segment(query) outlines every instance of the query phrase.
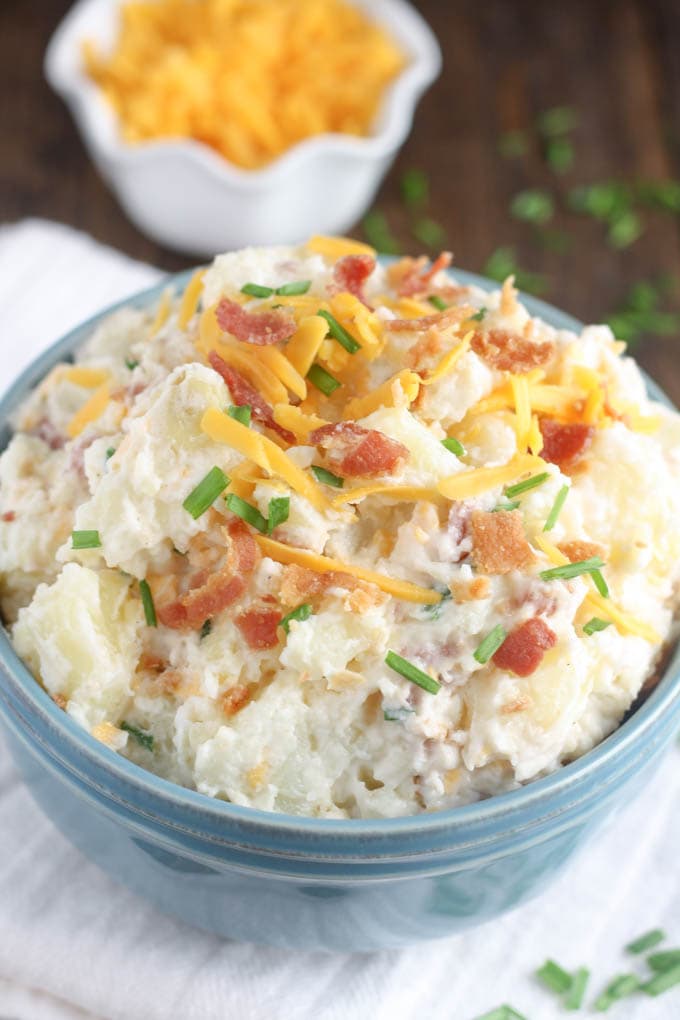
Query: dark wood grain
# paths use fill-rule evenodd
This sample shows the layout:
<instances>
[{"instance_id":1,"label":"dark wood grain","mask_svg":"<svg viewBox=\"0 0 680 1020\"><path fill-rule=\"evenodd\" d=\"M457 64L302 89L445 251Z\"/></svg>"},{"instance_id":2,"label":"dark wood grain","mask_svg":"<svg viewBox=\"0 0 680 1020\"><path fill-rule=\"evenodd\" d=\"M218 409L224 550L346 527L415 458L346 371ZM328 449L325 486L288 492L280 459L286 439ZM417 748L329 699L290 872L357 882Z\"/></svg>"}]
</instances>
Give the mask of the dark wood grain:
<instances>
[{"instance_id":1,"label":"dark wood grain","mask_svg":"<svg viewBox=\"0 0 680 1020\"><path fill-rule=\"evenodd\" d=\"M513 245L522 266L546 275L549 300L588 321L600 320L619 306L635 282L669 273L680 280L679 218L658 213L647 215L645 232L631 247L619 252L607 245L601 224L565 211L567 193L575 186L600 180L680 177L680 10L676 0L576 0L568 2L495 0L420 0L418 5L440 38L445 60L443 75L420 104L413 132L376 200L406 250L417 249L399 191L399 178L407 167L423 168L430 178L432 215L444 226L458 265L479 271L497 246ZM43 82L42 59L47 39L69 5L65 0L5 0L0 6L0 222L34 215L55 218L88 231L98 239L168 269L182 268L191 261L147 241L126 219L90 162L67 112ZM560 207L554 225L573 237L573 251L561 255L545 249L530 226L516 222L508 212L512 196L525 187L549 188ZM556 176L546 164L535 136L536 117L547 107L573 104L581 118L573 137L577 157L572 171ZM637 351L642 362L680 402L680 337L646 338ZM533 140L527 156L511 161L498 155L498 136L511 128L530 132Z\"/></svg>"}]
</instances>

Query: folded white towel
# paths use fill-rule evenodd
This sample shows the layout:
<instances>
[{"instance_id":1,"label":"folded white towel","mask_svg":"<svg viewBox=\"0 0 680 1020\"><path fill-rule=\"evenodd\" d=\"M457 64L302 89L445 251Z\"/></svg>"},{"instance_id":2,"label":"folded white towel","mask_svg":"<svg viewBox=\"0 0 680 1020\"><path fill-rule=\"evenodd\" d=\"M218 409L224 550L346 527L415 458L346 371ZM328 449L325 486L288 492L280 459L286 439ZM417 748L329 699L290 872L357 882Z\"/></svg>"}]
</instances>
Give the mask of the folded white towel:
<instances>
[{"instance_id":1,"label":"folded white towel","mask_svg":"<svg viewBox=\"0 0 680 1020\"><path fill-rule=\"evenodd\" d=\"M499 920L460 936L399 951L352 956L293 953L233 943L193 930L163 915L112 881L73 849L41 814L14 771L0 739L0 1020L341 1020L469 1020L506 1001L532 1020L550 1020L564 1015L553 997L532 979L532 973L549 955L569 969L583 964L594 970L588 1001L615 975L635 968L635 961L621 951L624 942L655 926L667 928L671 945L680 943L680 810L680 762L677 748L670 753L652 784L541 898ZM30 221L0 230L0 389L44 346L98 308L154 281L158 273L59 225ZM634 997L611 1010L613 1020L676 1020L680 1015L680 987L661 998Z\"/></svg>"}]
</instances>

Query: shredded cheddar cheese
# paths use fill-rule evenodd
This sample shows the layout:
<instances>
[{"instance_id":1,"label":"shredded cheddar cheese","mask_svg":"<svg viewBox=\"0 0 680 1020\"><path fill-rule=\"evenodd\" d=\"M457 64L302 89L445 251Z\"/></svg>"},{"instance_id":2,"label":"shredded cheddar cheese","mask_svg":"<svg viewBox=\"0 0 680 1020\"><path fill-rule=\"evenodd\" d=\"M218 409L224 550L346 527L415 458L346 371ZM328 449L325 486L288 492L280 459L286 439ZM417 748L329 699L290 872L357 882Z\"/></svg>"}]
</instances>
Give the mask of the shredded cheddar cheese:
<instances>
[{"instance_id":1,"label":"shredded cheddar cheese","mask_svg":"<svg viewBox=\"0 0 680 1020\"><path fill-rule=\"evenodd\" d=\"M306 243L307 249L312 252L334 260L350 255L366 254L375 256L375 250L369 245L351 238L336 236L313 235Z\"/></svg>"},{"instance_id":2,"label":"shredded cheddar cheese","mask_svg":"<svg viewBox=\"0 0 680 1020\"><path fill-rule=\"evenodd\" d=\"M274 420L281 426L294 433L299 442L305 443L312 431L328 423L322 418L313 414L305 414L299 406L284 404L276 404L273 408Z\"/></svg>"},{"instance_id":3,"label":"shredded cheddar cheese","mask_svg":"<svg viewBox=\"0 0 680 1020\"><path fill-rule=\"evenodd\" d=\"M311 315L301 319L296 332L286 346L285 354L293 367L301 376L305 376L311 367L327 334L328 324L324 318L316 315Z\"/></svg>"},{"instance_id":4,"label":"shredded cheddar cheese","mask_svg":"<svg viewBox=\"0 0 680 1020\"><path fill-rule=\"evenodd\" d=\"M465 471L441 481L438 486L439 493L450 499L459 500L470 498L480 494L498 486L504 485L516 480L523 474L536 470L543 470L547 464L539 457L528 454L517 454L508 464L497 467L484 467Z\"/></svg>"},{"instance_id":5,"label":"shredded cheddar cheese","mask_svg":"<svg viewBox=\"0 0 680 1020\"><path fill-rule=\"evenodd\" d=\"M460 343L446 354L432 372L428 374L426 378L422 379L422 384L428 386L438 381L445 376L451 373L463 355L469 348L473 333L471 330L461 339Z\"/></svg>"},{"instance_id":6,"label":"shredded cheddar cheese","mask_svg":"<svg viewBox=\"0 0 680 1020\"><path fill-rule=\"evenodd\" d=\"M87 426L98 419L102 414L110 402L110 387L108 383L104 383L99 387L72 418L68 424L67 431L70 438L75 438L81 434Z\"/></svg>"},{"instance_id":7,"label":"shredded cheddar cheese","mask_svg":"<svg viewBox=\"0 0 680 1020\"><path fill-rule=\"evenodd\" d=\"M172 298L170 290L166 289L162 294L158 305L156 314L150 328L150 336L153 338L160 330L166 322L168 320L172 305Z\"/></svg>"},{"instance_id":8,"label":"shredded cheddar cheese","mask_svg":"<svg viewBox=\"0 0 680 1020\"><path fill-rule=\"evenodd\" d=\"M69 366L58 373L59 378L62 378L76 385L89 389L96 388L109 380L109 372L104 369L91 368L87 366Z\"/></svg>"},{"instance_id":9,"label":"shredded cheddar cheese","mask_svg":"<svg viewBox=\"0 0 680 1020\"><path fill-rule=\"evenodd\" d=\"M184 292L180 305L178 316L178 327L183 330L187 327L189 322L197 310L202 290L202 283L205 272L204 270L197 270L192 276Z\"/></svg>"},{"instance_id":10,"label":"shredded cheddar cheese","mask_svg":"<svg viewBox=\"0 0 680 1020\"><path fill-rule=\"evenodd\" d=\"M366 396L352 398L345 407L345 414L348 419L356 419L365 417L381 407L389 407L398 406L403 403L410 405L417 398L422 380L415 372L406 369L397 373Z\"/></svg>"},{"instance_id":11,"label":"shredded cheddar cheese","mask_svg":"<svg viewBox=\"0 0 680 1020\"><path fill-rule=\"evenodd\" d=\"M384 495L391 499L402 501L418 501L423 500L436 503L443 502L442 496L434 488L376 483L354 488L341 494L334 499L333 505L339 507L349 503L359 502L369 496L376 495Z\"/></svg>"}]
</instances>

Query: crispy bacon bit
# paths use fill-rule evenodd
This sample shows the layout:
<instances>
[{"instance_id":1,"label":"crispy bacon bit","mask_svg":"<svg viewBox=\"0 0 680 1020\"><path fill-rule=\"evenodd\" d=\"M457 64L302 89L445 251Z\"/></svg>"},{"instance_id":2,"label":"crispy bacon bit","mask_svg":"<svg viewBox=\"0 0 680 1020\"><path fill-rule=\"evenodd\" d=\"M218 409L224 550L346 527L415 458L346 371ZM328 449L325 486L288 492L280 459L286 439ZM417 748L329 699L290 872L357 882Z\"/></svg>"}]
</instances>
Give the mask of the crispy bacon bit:
<instances>
[{"instance_id":1,"label":"crispy bacon bit","mask_svg":"<svg viewBox=\"0 0 680 1020\"><path fill-rule=\"evenodd\" d=\"M15 521L16 517L16 511L6 511L2 514L1 518L3 522L11 522Z\"/></svg>"},{"instance_id":2,"label":"crispy bacon bit","mask_svg":"<svg viewBox=\"0 0 680 1020\"><path fill-rule=\"evenodd\" d=\"M450 591L456 603L462 603L470 601L482 600L488 597L490 592L490 581L488 577L484 576L478 576L468 581L457 581L450 585Z\"/></svg>"},{"instance_id":3,"label":"crispy bacon bit","mask_svg":"<svg viewBox=\"0 0 680 1020\"><path fill-rule=\"evenodd\" d=\"M434 276L439 272L446 269L451 264L452 256L450 252L442 252L427 270L428 261L426 257L415 259L408 257L400 260L388 268L388 281L401 297L416 297L434 293L440 293L443 288L432 289L431 282ZM467 292L467 288L460 288L450 285L444 288L449 291Z\"/></svg>"},{"instance_id":4,"label":"crispy bacon bit","mask_svg":"<svg viewBox=\"0 0 680 1020\"><path fill-rule=\"evenodd\" d=\"M510 671L520 677L528 677L538 668L546 651L556 644L557 636L540 617L533 617L513 630L493 656L493 662L498 668Z\"/></svg>"},{"instance_id":5,"label":"crispy bacon bit","mask_svg":"<svg viewBox=\"0 0 680 1020\"><path fill-rule=\"evenodd\" d=\"M581 540L574 540L558 543L558 549L572 562L580 562L595 557L603 555L604 551L603 547L597 543Z\"/></svg>"},{"instance_id":6,"label":"crispy bacon bit","mask_svg":"<svg viewBox=\"0 0 680 1020\"><path fill-rule=\"evenodd\" d=\"M251 692L248 686L237 684L223 694L220 700L220 706L223 712L226 716L230 717L238 713L242 708L246 706L251 699Z\"/></svg>"},{"instance_id":7,"label":"crispy bacon bit","mask_svg":"<svg viewBox=\"0 0 680 1020\"><path fill-rule=\"evenodd\" d=\"M254 650L260 650L275 647L278 642L277 628L282 618L281 613L276 610L266 609L250 609L235 618L235 623L241 632L249 647Z\"/></svg>"},{"instance_id":8,"label":"crispy bacon bit","mask_svg":"<svg viewBox=\"0 0 680 1020\"><path fill-rule=\"evenodd\" d=\"M31 433L48 445L50 449L55 450L61 449L66 444L66 438L59 432L54 424L45 416L38 423Z\"/></svg>"},{"instance_id":9,"label":"crispy bacon bit","mask_svg":"<svg viewBox=\"0 0 680 1020\"><path fill-rule=\"evenodd\" d=\"M417 318L399 318L386 320L384 324L387 330L397 332L426 332L433 329L440 330L459 323L469 317L473 310L470 305L452 306L444 311Z\"/></svg>"},{"instance_id":10,"label":"crispy bacon bit","mask_svg":"<svg viewBox=\"0 0 680 1020\"><path fill-rule=\"evenodd\" d=\"M563 424L549 418L542 418L540 422L540 428L544 444L540 454L544 460L557 464L562 469L568 469L580 459L591 445L595 432L594 426L580 423Z\"/></svg>"},{"instance_id":11,"label":"crispy bacon bit","mask_svg":"<svg viewBox=\"0 0 680 1020\"><path fill-rule=\"evenodd\" d=\"M212 573L201 569L189 582L188 590L178 598L168 604L156 604L158 619L164 625L173 629L197 630L208 620L238 599L245 591L248 579L256 564L258 556L258 547L244 523L239 520L230 523L224 531L227 542L226 554L223 565Z\"/></svg>"},{"instance_id":12,"label":"crispy bacon bit","mask_svg":"<svg viewBox=\"0 0 680 1020\"><path fill-rule=\"evenodd\" d=\"M490 512L474 511L471 517L474 562L477 569L487 574L505 574L514 569L520 569L528 565L534 558L525 534L522 515L519 510Z\"/></svg>"},{"instance_id":13,"label":"crispy bacon bit","mask_svg":"<svg viewBox=\"0 0 680 1020\"><path fill-rule=\"evenodd\" d=\"M441 336L436 329L430 329L423 335L416 342L408 351L406 355L408 366L415 371L420 371L429 365L430 360L436 357L441 352L442 346Z\"/></svg>"},{"instance_id":14,"label":"crispy bacon bit","mask_svg":"<svg viewBox=\"0 0 680 1020\"><path fill-rule=\"evenodd\" d=\"M502 707L501 714L505 715L514 714L518 712L523 711L530 707L531 703L531 699L523 695Z\"/></svg>"},{"instance_id":15,"label":"crispy bacon bit","mask_svg":"<svg viewBox=\"0 0 680 1020\"><path fill-rule=\"evenodd\" d=\"M252 418L256 421L275 432L287 443L293 444L297 441L294 434L281 426L275 421L272 409L257 390L235 369L227 364L215 351L211 351L208 356L208 360L212 368L223 378L229 389L233 400L236 406L249 405L251 408Z\"/></svg>"},{"instance_id":16,"label":"crispy bacon bit","mask_svg":"<svg viewBox=\"0 0 680 1020\"><path fill-rule=\"evenodd\" d=\"M486 364L495 369L519 374L526 373L534 368L546 365L552 359L554 352L554 344L550 341L534 341L521 335L500 329L493 329L488 331L475 331L471 341L471 348Z\"/></svg>"},{"instance_id":17,"label":"crispy bacon bit","mask_svg":"<svg viewBox=\"0 0 680 1020\"><path fill-rule=\"evenodd\" d=\"M329 589L334 587L345 588L352 590L360 583L351 575L336 571L332 571L321 574L296 564L292 564L285 567L283 572L279 594L282 603L286 606L296 606L304 602L311 601L323 595Z\"/></svg>"},{"instance_id":18,"label":"crispy bacon bit","mask_svg":"<svg viewBox=\"0 0 680 1020\"><path fill-rule=\"evenodd\" d=\"M348 255L338 260L335 264L333 271L333 283L330 288L334 293L349 292L359 299L362 303L368 306L363 290L365 284L375 269L376 261L373 256L363 254L361 255Z\"/></svg>"},{"instance_id":19,"label":"crispy bacon bit","mask_svg":"<svg viewBox=\"0 0 680 1020\"><path fill-rule=\"evenodd\" d=\"M288 340L295 333L296 325L294 318L282 308L260 312L249 312L235 302L223 297L216 309L217 322L222 330L229 333L242 342L258 346L270 345Z\"/></svg>"},{"instance_id":20,"label":"crispy bacon bit","mask_svg":"<svg viewBox=\"0 0 680 1020\"><path fill-rule=\"evenodd\" d=\"M408 457L409 451L404 445L379 431L366 429L353 422L342 422L335 424L325 425L313 431L309 438L310 444L321 446L328 452L328 457L332 470L342 477L369 477L395 473Z\"/></svg>"}]
</instances>

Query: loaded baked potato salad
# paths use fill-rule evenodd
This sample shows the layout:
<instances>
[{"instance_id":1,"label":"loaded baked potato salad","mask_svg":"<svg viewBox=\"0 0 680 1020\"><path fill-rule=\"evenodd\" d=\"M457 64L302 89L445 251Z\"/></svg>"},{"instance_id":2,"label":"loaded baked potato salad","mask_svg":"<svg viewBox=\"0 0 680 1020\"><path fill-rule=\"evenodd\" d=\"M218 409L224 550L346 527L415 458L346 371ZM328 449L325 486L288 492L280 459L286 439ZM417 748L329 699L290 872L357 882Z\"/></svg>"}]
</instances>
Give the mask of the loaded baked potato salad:
<instances>
[{"instance_id":1,"label":"loaded baked potato salad","mask_svg":"<svg viewBox=\"0 0 680 1020\"><path fill-rule=\"evenodd\" d=\"M166 779L239 804L296 814L336 817L396 816L448 808L512 789L588 751L616 727L651 677L671 632L680 572L680 417L648 399L640 372L605 326L559 332L526 312L510 279L494 293L458 285L446 273L449 255L377 264L371 248L345 239L316 237L300 247L246 250L219 256L179 294L165 292L156 308L118 310L99 325L71 364L58 364L15 415L15 434L0 461L0 578L2 609L16 649L54 701L100 741Z\"/></svg>"}]
</instances>

